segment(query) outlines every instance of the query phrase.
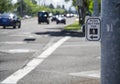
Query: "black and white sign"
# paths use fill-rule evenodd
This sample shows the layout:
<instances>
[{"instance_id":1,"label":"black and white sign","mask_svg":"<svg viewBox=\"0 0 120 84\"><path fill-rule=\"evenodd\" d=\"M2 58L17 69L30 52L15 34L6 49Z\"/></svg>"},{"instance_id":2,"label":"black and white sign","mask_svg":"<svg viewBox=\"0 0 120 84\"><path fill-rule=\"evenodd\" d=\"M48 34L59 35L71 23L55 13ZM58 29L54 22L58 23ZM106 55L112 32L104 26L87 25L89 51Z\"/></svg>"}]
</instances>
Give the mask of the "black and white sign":
<instances>
[{"instance_id":1,"label":"black and white sign","mask_svg":"<svg viewBox=\"0 0 120 84\"><path fill-rule=\"evenodd\" d=\"M100 18L94 17L89 17L88 19L87 17L86 24L86 36L87 40L92 41L99 41L101 37L101 23Z\"/></svg>"}]
</instances>

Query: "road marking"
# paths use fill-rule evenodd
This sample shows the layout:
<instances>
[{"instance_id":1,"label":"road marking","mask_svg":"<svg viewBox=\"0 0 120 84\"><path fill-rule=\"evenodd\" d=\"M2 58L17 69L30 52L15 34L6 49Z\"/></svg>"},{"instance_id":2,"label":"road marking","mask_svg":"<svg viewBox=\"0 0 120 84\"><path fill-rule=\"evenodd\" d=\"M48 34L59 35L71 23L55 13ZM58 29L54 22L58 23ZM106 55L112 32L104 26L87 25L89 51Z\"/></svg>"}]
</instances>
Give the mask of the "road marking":
<instances>
[{"instance_id":1,"label":"road marking","mask_svg":"<svg viewBox=\"0 0 120 84\"><path fill-rule=\"evenodd\" d=\"M9 49L7 50L0 50L2 52L14 54L17 53L24 53L35 52L36 50L24 49Z\"/></svg>"},{"instance_id":2,"label":"road marking","mask_svg":"<svg viewBox=\"0 0 120 84\"><path fill-rule=\"evenodd\" d=\"M7 51L10 53L26 53L31 52L36 50L23 49L12 49Z\"/></svg>"},{"instance_id":3,"label":"road marking","mask_svg":"<svg viewBox=\"0 0 120 84\"><path fill-rule=\"evenodd\" d=\"M100 78L100 71L85 71L83 72L79 72L73 73L69 73L69 75L76 76L89 77Z\"/></svg>"},{"instance_id":4,"label":"road marking","mask_svg":"<svg viewBox=\"0 0 120 84\"><path fill-rule=\"evenodd\" d=\"M25 44L25 42L21 41L7 41L5 42L0 42L0 43L5 44Z\"/></svg>"},{"instance_id":5,"label":"road marking","mask_svg":"<svg viewBox=\"0 0 120 84\"><path fill-rule=\"evenodd\" d=\"M17 84L18 81L33 70L34 69L40 64L49 56L61 45L71 37L65 37L61 39L57 42L44 51L42 54L33 59L23 68L17 71L8 77L0 83L1 84Z\"/></svg>"},{"instance_id":6,"label":"road marking","mask_svg":"<svg viewBox=\"0 0 120 84\"><path fill-rule=\"evenodd\" d=\"M54 40L54 38L53 38L47 43L49 44L45 44L47 45L42 49L45 50L50 46L53 44Z\"/></svg>"}]
</instances>

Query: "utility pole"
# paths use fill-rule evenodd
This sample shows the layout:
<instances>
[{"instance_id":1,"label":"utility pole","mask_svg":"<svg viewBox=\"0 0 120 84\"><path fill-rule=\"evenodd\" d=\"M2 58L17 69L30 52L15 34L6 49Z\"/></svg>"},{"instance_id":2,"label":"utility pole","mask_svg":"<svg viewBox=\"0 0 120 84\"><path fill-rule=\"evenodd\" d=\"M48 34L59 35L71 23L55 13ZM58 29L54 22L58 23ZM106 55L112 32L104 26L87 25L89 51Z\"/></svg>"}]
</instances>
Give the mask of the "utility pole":
<instances>
[{"instance_id":1,"label":"utility pole","mask_svg":"<svg viewBox=\"0 0 120 84\"><path fill-rule=\"evenodd\" d=\"M101 84L120 84L120 0L102 0L102 25L101 44Z\"/></svg>"},{"instance_id":2,"label":"utility pole","mask_svg":"<svg viewBox=\"0 0 120 84\"><path fill-rule=\"evenodd\" d=\"M99 16L99 9L98 0L94 0L94 4L93 11L93 16Z\"/></svg>"}]
</instances>

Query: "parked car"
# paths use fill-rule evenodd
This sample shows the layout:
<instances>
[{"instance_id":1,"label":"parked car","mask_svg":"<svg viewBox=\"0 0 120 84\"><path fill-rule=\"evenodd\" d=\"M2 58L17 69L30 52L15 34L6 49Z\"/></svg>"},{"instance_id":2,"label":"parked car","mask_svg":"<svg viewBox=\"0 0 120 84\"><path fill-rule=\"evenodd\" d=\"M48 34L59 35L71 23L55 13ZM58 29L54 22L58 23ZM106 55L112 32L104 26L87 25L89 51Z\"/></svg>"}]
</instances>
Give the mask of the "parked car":
<instances>
[{"instance_id":1,"label":"parked car","mask_svg":"<svg viewBox=\"0 0 120 84\"><path fill-rule=\"evenodd\" d=\"M38 12L38 24L45 23L49 24L49 16L48 12L42 11L43 12Z\"/></svg>"},{"instance_id":2,"label":"parked car","mask_svg":"<svg viewBox=\"0 0 120 84\"><path fill-rule=\"evenodd\" d=\"M24 14L23 19L28 19L33 17L29 15L25 15Z\"/></svg>"},{"instance_id":3,"label":"parked car","mask_svg":"<svg viewBox=\"0 0 120 84\"><path fill-rule=\"evenodd\" d=\"M56 19L56 16L52 16L51 21L53 21L51 22L56 21L57 17Z\"/></svg>"},{"instance_id":4,"label":"parked car","mask_svg":"<svg viewBox=\"0 0 120 84\"><path fill-rule=\"evenodd\" d=\"M56 24L62 23L66 24L66 20L64 16L58 16L56 20Z\"/></svg>"},{"instance_id":5,"label":"parked car","mask_svg":"<svg viewBox=\"0 0 120 84\"><path fill-rule=\"evenodd\" d=\"M0 26L3 26L3 28L6 28L6 26L13 26L13 28L16 28L17 25L19 29L21 26L21 21L16 14L10 13L3 13L5 14L1 14L0 17Z\"/></svg>"}]
</instances>

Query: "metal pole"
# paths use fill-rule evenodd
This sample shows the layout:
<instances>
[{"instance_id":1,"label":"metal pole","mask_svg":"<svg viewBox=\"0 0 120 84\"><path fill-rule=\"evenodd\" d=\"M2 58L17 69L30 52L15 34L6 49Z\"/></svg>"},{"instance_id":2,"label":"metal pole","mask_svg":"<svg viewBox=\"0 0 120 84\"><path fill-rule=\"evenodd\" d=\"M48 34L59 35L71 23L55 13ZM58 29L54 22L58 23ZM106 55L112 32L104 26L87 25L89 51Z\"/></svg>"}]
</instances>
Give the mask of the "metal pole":
<instances>
[{"instance_id":1,"label":"metal pole","mask_svg":"<svg viewBox=\"0 0 120 84\"><path fill-rule=\"evenodd\" d=\"M93 10L93 16L99 16L99 9L98 0L94 0L94 6L93 8L94 12Z\"/></svg>"},{"instance_id":2,"label":"metal pole","mask_svg":"<svg viewBox=\"0 0 120 84\"><path fill-rule=\"evenodd\" d=\"M101 84L120 84L120 0L102 0L102 28L101 49Z\"/></svg>"}]
</instances>

